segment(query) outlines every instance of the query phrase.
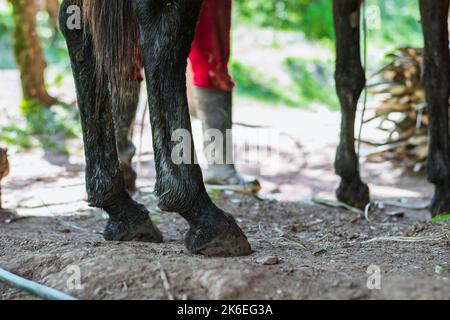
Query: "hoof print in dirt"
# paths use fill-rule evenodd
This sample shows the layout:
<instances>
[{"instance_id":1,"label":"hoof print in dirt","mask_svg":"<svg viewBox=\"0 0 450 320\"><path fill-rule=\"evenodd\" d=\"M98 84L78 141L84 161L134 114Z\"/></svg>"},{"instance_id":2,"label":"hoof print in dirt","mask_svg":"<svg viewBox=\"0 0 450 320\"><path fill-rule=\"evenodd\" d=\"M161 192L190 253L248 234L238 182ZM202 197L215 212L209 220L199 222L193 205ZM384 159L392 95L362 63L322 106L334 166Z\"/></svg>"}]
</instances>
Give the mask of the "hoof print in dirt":
<instances>
[{"instance_id":1,"label":"hoof print in dirt","mask_svg":"<svg viewBox=\"0 0 450 320\"><path fill-rule=\"evenodd\" d=\"M216 233L213 228L191 229L186 236L186 246L191 253L195 254L199 254L212 257L228 257L247 256L253 253L252 249L247 238L237 224L235 220L231 215L227 215L226 221L219 232Z\"/></svg>"}]
</instances>

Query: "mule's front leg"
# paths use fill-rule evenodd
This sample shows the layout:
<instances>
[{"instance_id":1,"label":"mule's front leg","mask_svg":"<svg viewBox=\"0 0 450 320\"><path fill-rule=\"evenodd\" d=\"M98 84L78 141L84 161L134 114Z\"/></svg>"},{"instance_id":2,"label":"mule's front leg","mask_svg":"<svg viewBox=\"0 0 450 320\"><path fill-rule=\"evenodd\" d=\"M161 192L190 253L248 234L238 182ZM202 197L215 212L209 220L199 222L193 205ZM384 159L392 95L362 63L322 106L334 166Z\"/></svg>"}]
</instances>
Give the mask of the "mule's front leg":
<instances>
[{"instance_id":1,"label":"mule's front leg","mask_svg":"<svg viewBox=\"0 0 450 320\"><path fill-rule=\"evenodd\" d=\"M337 192L337 196L338 200L359 208L363 207L370 201L369 194L369 188L361 180L359 169L359 163L355 148L355 117L358 101L365 84L365 74L361 63L360 50L360 12L361 0L333 0L333 8L336 39L336 72L335 76L337 91L341 105L342 121L340 141L336 156L335 167L337 173L342 179L341 183Z\"/></svg>"},{"instance_id":2,"label":"mule's front leg","mask_svg":"<svg viewBox=\"0 0 450 320\"><path fill-rule=\"evenodd\" d=\"M60 24L68 46L76 86L85 146L86 168L86 184L90 206L102 208L111 216L104 234L106 240L126 241L133 240L156 242L162 242L161 234L151 221L147 209L134 201L125 190L123 175L119 167L119 161L116 148L113 119L111 109L111 97L106 82L97 81L95 71L95 60L88 34L84 38L82 30L68 30L67 25L67 8L75 1L65 0L61 6Z\"/></svg>"},{"instance_id":3,"label":"mule's front leg","mask_svg":"<svg viewBox=\"0 0 450 320\"><path fill-rule=\"evenodd\" d=\"M431 208L432 214L436 215L450 212L450 168L448 110L448 106L450 86L450 65L449 56L448 25L447 21L449 6L449 0L441 0L437 1L421 0L420 5L425 42L423 83L426 91L430 122L429 137L428 175L430 180L435 186L435 193Z\"/></svg>"},{"instance_id":4,"label":"mule's front leg","mask_svg":"<svg viewBox=\"0 0 450 320\"><path fill-rule=\"evenodd\" d=\"M156 192L160 199L160 209L180 213L188 222L191 228L186 237L186 246L193 253L217 256L232 256L247 255L251 253L251 247L232 216L224 212L215 206L208 195L204 186L201 169L195 162L195 151L192 141L187 146L184 156L191 155L181 165L171 159L176 143L172 139L174 132L184 132L188 142L191 137L191 126L186 93L186 75L187 60L193 38L198 15L202 4L202 0L134 0L136 12L139 20L141 45L144 56L154 145L157 176Z\"/></svg>"}]
</instances>

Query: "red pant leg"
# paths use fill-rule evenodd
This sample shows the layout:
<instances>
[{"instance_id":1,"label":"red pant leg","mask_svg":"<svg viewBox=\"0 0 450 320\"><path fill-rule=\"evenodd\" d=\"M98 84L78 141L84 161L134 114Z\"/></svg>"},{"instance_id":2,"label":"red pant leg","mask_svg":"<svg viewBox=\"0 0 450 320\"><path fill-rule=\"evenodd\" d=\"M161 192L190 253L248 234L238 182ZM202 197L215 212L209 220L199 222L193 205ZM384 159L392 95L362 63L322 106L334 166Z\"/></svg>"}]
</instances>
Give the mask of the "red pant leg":
<instances>
[{"instance_id":1,"label":"red pant leg","mask_svg":"<svg viewBox=\"0 0 450 320\"><path fill-rule=\"evenodd\" d=\"M231 92L234 87L234 83L229 73L228 66L230 55L230 40L232 0L205 0L199 19L195 37L189 59L190 59L194 75L194 85L203 88L222 91Z\"/></svg>"}]
</instances>

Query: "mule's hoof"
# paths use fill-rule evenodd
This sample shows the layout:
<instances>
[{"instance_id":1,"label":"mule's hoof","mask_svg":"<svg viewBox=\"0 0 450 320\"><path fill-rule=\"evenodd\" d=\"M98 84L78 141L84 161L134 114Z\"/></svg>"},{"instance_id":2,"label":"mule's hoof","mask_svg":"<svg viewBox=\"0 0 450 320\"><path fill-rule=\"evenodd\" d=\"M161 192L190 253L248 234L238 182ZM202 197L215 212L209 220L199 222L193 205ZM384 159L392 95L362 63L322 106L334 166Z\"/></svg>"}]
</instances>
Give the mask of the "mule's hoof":
<instances>
[{"instance_id":1,"label":"mule's hoof","mask_svg":"<svg viewBox=\"0 0 450 320\"><path fill-rule=\"evenodd\" d=\"M252 249L247 238L231 215L225 213L225 219L223 225L220 230L216 235L211 235L212 228L207 228L191 229L186 236L186 246L191 253L214 257L228 257L247 256L253 253Z\"/></svg>"},{"instance_id":2,"label":"mule's hoof","mask_svg":"<svg viewBox=\"0 0 450 320\"><path fill-rule=\"evenodd\" d=\"M362 182L358 179L353 181L349 182L343 180L340 185L336 193L337 199L342 202L359 209L364 209L370 201L370 192L368 186Z\"/></svg>"},{"instance_id":3,"label":"mule's hoof","mask_svg":"<svg viewBox=\"0 0 450 320\"><path fill-rule=\"evenodd\" d=\"M110 218L104 232L104 238L108 241L134 241L160 243L163 242L163 237L160 231L153 223L150 218L148 210L143 206L131 200L131 202L115 207L115 210L119 209L126 210L121 212L119 215L110 213Z\"/></svg>"},{"instance_id":4,"label":"mule's hoof","mask_svg":"<svg viewBox=\"0 0 450 320\"><path fill-rule=\"evenodd\" d=\"M438 191L437 189L436 191L431 204L430 210L433 217L444 214L450 214L450 192Z\"/></svg>"},{"instance_id":5,"label":"mule's hoof","mask_svg":"<svg viewBox=\"0 0 450 320\"><path fill-rule=\"evenodd\" d=\"M147 216L148 217L138 217L140 218L124 221L115 221L110 219L105 230L104 235L105 240L110 241L133 241L148 242L159 243L163 242L163 237L161 233L157 227L152 223L151 219Z\"/></svg>"}]
</instances>

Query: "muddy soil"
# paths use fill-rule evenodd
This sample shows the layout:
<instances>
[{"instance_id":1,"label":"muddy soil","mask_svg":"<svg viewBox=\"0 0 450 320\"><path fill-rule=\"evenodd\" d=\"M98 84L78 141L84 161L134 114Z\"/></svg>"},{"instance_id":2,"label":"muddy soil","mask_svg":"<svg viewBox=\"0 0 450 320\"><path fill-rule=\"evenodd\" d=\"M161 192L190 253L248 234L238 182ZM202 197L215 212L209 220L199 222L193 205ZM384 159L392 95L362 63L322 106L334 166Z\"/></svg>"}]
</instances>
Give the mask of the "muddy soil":
<instances>
[{"instance_id":1,"label":"muddy soil","mask_svg":"<svg viewBox=\"0 0 450 320\"><path fill-rule=\"evenodd\" d=\"M450 299L450 281L449 272L450 244L448 238L424 242L366 242L378 237L395 236L424 236L441 234L449 231L448 226L416 221L410 218L393 218L382 212L374 213L372 223L367 222L354 213L339 209L331 209L307 203L259 201L251 197L215 193L219 205L235 215L249 238L255 253L249 257L223 259L194 256L187 253L183 245L183 236L187 229L186 223L175 214L161 214L153 210L153 215L165 235L165 244L123 243L108 243L102 240L100 233L105 224L102 212L95 210L69 216L34 217L0 225L0 265L4 268L25 277L69 293L81 299L213 299L440 299ZM0 285L1 299L25 299L31 297L7 286ZM69 282L75 265L81 272L81 288L70 290ZM368 271L380 269L381 289L369 290L375 282L370 281ZM151 208L156 208L150 193L141 193L137 196ZM435 271L440 266L445 270L441 275ZM169 287L164 284L164 277L168 277Z\"/></svg>"}]
</instances>

